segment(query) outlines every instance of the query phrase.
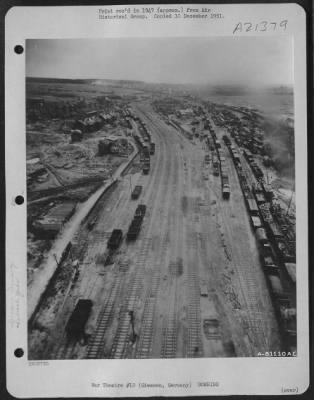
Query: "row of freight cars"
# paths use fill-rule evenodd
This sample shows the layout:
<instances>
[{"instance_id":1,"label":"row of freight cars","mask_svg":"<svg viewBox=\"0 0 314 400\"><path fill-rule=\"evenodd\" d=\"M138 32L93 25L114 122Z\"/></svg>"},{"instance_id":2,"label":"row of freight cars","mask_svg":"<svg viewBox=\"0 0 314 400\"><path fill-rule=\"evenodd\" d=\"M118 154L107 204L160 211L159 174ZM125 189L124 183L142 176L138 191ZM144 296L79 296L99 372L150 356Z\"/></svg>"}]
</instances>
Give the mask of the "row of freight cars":
<instances>
[{"instance_id":1,"label":"row of freight cars","mask_svg":"<svg viewBox=\"0 0 314 400\"><path fill-rule=\"evenodd\" d=\"M254 197L254 201L250 201L250 210L254 209L258 217L260 216L262 220L261 222L265 225L275 247L278 251L279 258L285 262L295 262L295 240L292 240L290 244L286 239L280 227L274 219L271 211L272 209L273 192L271 186L265 183L263 179L259 179L258 183L253 185L252 191L241 168L241 163L240 158L234 157L242 189L246 198L250 197L250 198Z\"/></svg>"},{"instance_id":2,"label":"row of freight cars","mask_svg":"<svg viewBox=\"0 0 314 400\"><path fill-rule=\"evenodd\" d=\"M255 177L258 181L262 181L264 180L264 176L263 172L259 166L256 163L252 154L248 149L244 149L243 153L247 160L250 166Z\"/></svg>"},{"instance_id":3,"label":"row of freight cars","mask_svg":"<svg viewBox=\"0 0 314 400\"><path fill-rule=\"evenodd\" d=\"M217 150L218 156L220 163L221 185L222 183L222 195L224 199L229 199L230 197L230 189L229 178L228 169L227 167L225 155L223 150L220 146Z\"/></svg>"},{"instance_id":4,"label":"row of freight cars","mask_svg":"<svg viewBox=\"0 0 314 400\"><path fill-rule=\"evenodd\" d=\"M155 154L155 144L154 142L146 143L143 140L139 135L135 134L133 136L136 141L140 147L143 152L144 152L144 150L148 151L148 154L152 155Z\"/></svg>"},{"instance_id":5,"label":"row of freight cars","mask_svg":"<svg viewBox=\"0 0 314 400\"><path fill-rule=\"evenodd\" d=\"M289 276L292 284L295 284L295 268L293 273L292 259L283 253L283 246L282 237L279 233L279 228L275 225L269 209L269 204L266 200L269 195L268 191L264 191L262 182L254 186L252 191L249 186L242 168L239 153L235 147L231 145L229 147L239 178L245 201L254 231L260 252L260 256L263 269L274 304L275 309L282 331L285 346L290 349L294 349L296 345L295 335L296 329L296 316L295 307L292 306L289 295L283 286L282 273L280 267L281 264Z\"/></svg>"},{"instance_id":6,"label":"row of freight cars","mask_svg":"<svg viewBox=\"0 0 314 400\"><path fill-rule=\"evenodd\" d=\"M82 338L86 338L85 331L85 327L90 315L92 308L93 302L89 299L79 299L66 325L66 330L68 337L78 340ZM127 240L131 241L137 238L140 231L141 227L146 211L146 205L140 203L136 209L132 222L129 227L127 234ZM123 240L123 231L120 229L114 229L111 234L107 243L107 247L111 253L118 249L121 244Z\"/></svg>"},{"instance_id":7,"label":"row of freight cars","mask_svg":"<svg viewBox=\"0 0 314 400\"><path fill-rule=\"evenodd\" d=\"M143 174L147 175L149 173L150 169L150 156L154 154L155 154L155 144L151 139L151 134L147 128L146 124L141 119L137 117L135 120L139 123L139 129L140 135L134 133L134 137L141 149L141 160L143 164Z\"/></svg>"},{"instance_id":8,"label":"row of freight cars","mask_svg":"<svg viewBox=\"0 0 314 400\"><path fill-rule=\"evenodd\" d=\"M253 190L255 197L260 209L260 212L264 220L264 224L266 224L276 246L279 250L280 257L288 262L295 262L295 234L292 226L288 227L287 221L283 221L279 219L273 201L273 192L270 185L265 184L263 177L263 173L255 163L253 155L249 150L245 149L244 154L259 184L254 185ZM266 203L266 201L271 203L268 206L259 206Z\"/></svg>"},{"instance_id":9,"label":"row of freight cars","mask_svg":"<svg viewBox=\"0 0 314 400\"><path fill-rule=\"evenodd\" d=\"M139 121L139 130L145 142L151 142L151 134L147 127L145 122L143 122L140 118Z\"/></svg>"},{"instance_id":10,"label":"row of freight cars","mask_svg":"<svg viewBox=\"0 0 314 400\"><path fill-rule=\"evenodd\" d=\"M288 243L280 227L276 222L271 212L272 208L273 192L270 185L267 184L261 180L251 188L242 169L240 156L238 152L232 144L229 148L231 152L236 168L241 186L249 213L253 218L251 220L253 227L257 228L263 225L265 226L277 251L279 259L284 263L286 262L291 263L295 262L295 242L293 239L291 244Z\"/></svg>"},{"instance_id":11,"label":"row of freight cars","mask_svg":"<svg viewBox=\"0 0 314 400\"><path fill-rule=\"evenodd\" d=\"M133 241L138 237L143 221L144 217L146 213L146 205L142 204L139 204L136 209L134 216L130 225L128 229L126 237L128 241ZM123 231L120 229L114 229L112 232L107 244L109 251L114 251L118 249L121 244L123 240Z\"/></svg>"},{"instance_id":12,"label":"row of freight cars","mask_svg":"<svg viewBox=\"0 0 314 400\"><path fill-rule=\"evenodd\" d=\"M150 167L150 152L148 147L146 145L144 148L143 146L143 151L141 155L141 161L143 164L143 174L147 175L149 173Z\"/></svg>"},{"instance_id":13,"label":"row of freight cars","mask_svg":"<svg viewBox=\"0 0 314 400\"><path fill-rule=\"evenodd\" d=\"M139 204L136 210L132 221L129 227L127 234L127 240L130 241L134 241L138 237L142 224L146 211L146 205L140 204Z\"/></svg>"},{"instance_id":14,"label":"row of freight cars","mask_svg":"<svg viewBox=\"0 0 314 400\"><path fill-rule=\"evenodd\" d=\"M283 264L288 263L295 263L296 259L295 246L289 245L283 233L280 228L275 221L271 212L271 206L268 202L263 204L259 205L260 214L263 222L272 241L276 250L278 257Z\"/></svg>"},{"instance_id":15,"label":"row of freight cars","mask_svg":"<svg viewBox=\"0 0 314 400\"><path fill-rule=\"evenodd\" d=\"M237 145L245 147L250 150L255 154L259 153L263 155L265 154L264 143L263 144L264 133L257 128L256 121L256 115L257 115L254 111L245 109L241 107L242 108L234 108L235 111L241 110L242 115L241 119L236 115L234 113L227 110L222 111L219 113L214 113L213 118L217 126L223 126L226 128Z\"/></svg>"},{"instance_id":16,"label":"row of freight cars","mask_svg":"<svg viewBox=\"0 0 314 400\"><path fill-rule=\"evenodd\" d=\"M264 137L264 133L258 129L254 128L254 125L244 127L243 126L239 126L230 130L230 134L234 139L237 145L241 146L245 146L248 150L255 154L265 155Z\"/></svg>"},{"instance_id":17,"label":"row of freight cars","mask_svg":"<svg viewBox=\"0 0 314 400\"><path fill-rule=\"evenodd\" d=\"M227 164L225 154L220 142L217 137L213 129L210 129L212 140L210 143L213 142L214 144L214 148L216 149L216 153L213 157L213 171L214 175L218 176L220 170L222 190L222 197L229 200L231 191L230 190L229 176Z\"/></svg>"},{"instance_id":18,"label":"row of freight cars","mask_svg":"<svg viewBox=\"0 0 314 400\"><path fill-rule=\"evenodd\" d=\"M285 269L283 273L279 265L282 265L281 261L278 257L274 246L274 242L269 235L268 229L264 226L255 230L256 237L260 251L260 255L263 268L272 298L280 329L282 334L284 347L290 350L294 350L296 346L296 310L291 301L289 293L285 290L282 277L284 273L287 273L289 278L295 289L295 264L291 263L284 263L283 265Z\"/></svg>"}]
</instances>

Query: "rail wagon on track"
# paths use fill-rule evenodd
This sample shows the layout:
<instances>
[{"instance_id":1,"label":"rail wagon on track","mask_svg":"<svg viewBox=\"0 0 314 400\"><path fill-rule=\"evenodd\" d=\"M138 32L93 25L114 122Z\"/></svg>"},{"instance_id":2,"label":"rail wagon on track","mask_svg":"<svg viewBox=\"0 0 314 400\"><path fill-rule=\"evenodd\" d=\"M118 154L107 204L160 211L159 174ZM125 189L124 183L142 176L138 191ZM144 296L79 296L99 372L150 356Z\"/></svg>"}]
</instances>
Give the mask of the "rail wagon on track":
<instances>
[{"instance_id":1,"label":"rail wagon on track","mask_svg":"<svg viewBox=\"0 0 314 400\"><path fill-rule=\"evenodd\" d=\"M262 227L262 223L259 217L257 216L251 216L251 223L254 229L260 228Z\"/></svg>"},{"instance_id":2,"label":"rail wagon on track","mask_svg":"<svg viewBox=\"0 0 314 400\"><path fill-rule=\"evenodd\" d=\"M123 233L121 229L114 229L108 241L107 246L110 250L116 250L120 245L122 241L123 237Z\"/></svg>"},{"instance_id":3,"label":"rail wagon on track","mask_svg":"<svg viewBox=\"0 0 314 400\"><path fill-rule=\"evenodd\" d=\"M228 136L226 135L223 136L224 143L228 146L232 145L231 144L231 142Z\"/></svg>"},{"instance_id":4,"label":"rail wagon on track","mask_svg":"<svg viewBox=\"0 0 314 400\"><path fill-rule=\"evenodd\" d=\"M294 263L284 263L284 266L287 273L291 282L294 284L296 284L296 264Z\"/></svg>"},{"instance_id":5,"label":"rail wagon on track","mask_svg":"<svg viewBox=\"0 0 314 400\"><path fill-rule=\"evenodd\" d=\"M134 199L138 199L142 191L143 187L139 185L135 186L135 187L131 195L131 198Z\"/></svg>"},{"instance_id":6,"label":"rail wagon on track","mask_svg":"<svg viewBox=\"0 0 314 400\"><path fill-rule=\"evenodd\" d=\"M140 204L139 204L135 212L135 214L127 232L127 240L130 241L136 240L140 232L141 227L146 211L146 205Z\"/></svg>"},{"instance_id":7,"label":"rail wagon on track","mask_svg":"<svg viewBox=\"0 0 314 400\"><path fill-rule=\"evenodd\" d=\"M221 144L219 140L217 138L215 141L216 148L219 149L221 148Z\"/></svg>"},{"instance_id":8,"label":"rail wagon on track","mask_svg":"<svg viewBox=\"0 0 314 400\"><path fill-rule=\"evenodd\" d=\"M93 303L91 299L79 299L72 314L71 315L66 326L66 331L68 335L72 337L79 338L84 335L85 326L90 315Z\"/></svg>"},{"instance_id":9,"label":"rail wagon on track","mask_svg":"<svg viewBox=\"0 0 314 400\"><path fill-rule=\"evenodd\" d=\"M237 166L241 164L241 161L239 153L236 150L232 152L232 156L235 164Z\"/></svg>"},{"instance_id":10,"label":"rail wagon on track","mask_svg":"<svg viewBox=\"0 0 314 400\"><path fill-rule=\"evenodd\" d=\"M135 212L135 216L138 216L143 218L145 216L147 207L143 204L139 204Z\"/></svg>"},{"instance_id":11,"label":"rail wagon on track","mask_svg":"<svg viewBox=\"0 0 314 400\"><path fill-rule=\"evenodd\" d=\"M212 160L213 166L213 172L215 176L219 176L219 164L218 157L215 155L214 155Z\"/></svg>"},{"instance_id":12,"label":"rail wagon on track","mask_svg":"<svg viewBox=\"0 0 314 400\"><path fill-rule=\"evenodd\" d=\"M230 188L229 184L224 184L222 190L222 197L227 200L228 199L230 198Z\"/></svg>"},{"instance_id":13,"label":"rail wagon on track","mask_svg":"<svg viewBox=\"0 0 314 400\"><path fill-rule=\"evenodd\" d=\"M284 290L281 281L280 277L277 275L268 273L267 276L271 294L272 294L275 299L288 299L287 293Z\"/></svg>"},{"instance_id":14,"label":"rail wagon on track","mask_svg":"<svg viewBox=\"0 0 314 400\"><path fill-rule=\"evenodd\" d=\"M267 275L279 275L279 268L277 264L275 264L273 259L272 255L269 254L263 257L263 267Z\"/></svg>"},{"instance_id":15,"label":"rail wagon on track","mask_svg":"<svg viewBox=\"0 0 314 400\"><path fill-rule=\"evenodd\" d=\"M280 239L277 239L273 241L275 248L276 248L279 259L283 262L291 263L295 263L296 261L296 257L295 253L291 253L289 250L287 245L285 241Z\"/></svg>"},{"instance_id":16,"label":"rail wagon on track","mask_svg":"<svg viewBox=\"0 0 314 400\"><path fill-rule=\"evenodd\" d=\"M247 201L247 206L250 216L254 216L258 217L259 215L259 210L257 204L255 200L251 198L248 198Z\"/></svg>"},{"instance_id":17,"label":"rail wagon on track","mask_svg":"<svg viewBox=\"0 0 314 400\"><path fill-rule=\"evenodd\" d=\"M266 244L268 241L267 235L265 229L261 227L259 228L257 228L255 232L257 241L262 245Z\"/></svg>"},{"instance_id":18,"label":"rail wagon on track","mask_svg":"<svg viewBox=\"0 0 314 400\"><path fill-rule=\"evenodd\" d=\"M127 241L136 240L140 232L142 221L142 219L138 218L134 218L132 221L127 233Z\"/></svg>"},{"instance_id":19,"label":"rail wagon on track","mask_svg":"<svg viewBox=\"0 0 314 400\"><path fill-rule=\"evenodd\" d=\"M143 167L143 173L144 175L148 175L150 170L150 165L149 163L145 163Z\"/></svg>"}]
</instances>

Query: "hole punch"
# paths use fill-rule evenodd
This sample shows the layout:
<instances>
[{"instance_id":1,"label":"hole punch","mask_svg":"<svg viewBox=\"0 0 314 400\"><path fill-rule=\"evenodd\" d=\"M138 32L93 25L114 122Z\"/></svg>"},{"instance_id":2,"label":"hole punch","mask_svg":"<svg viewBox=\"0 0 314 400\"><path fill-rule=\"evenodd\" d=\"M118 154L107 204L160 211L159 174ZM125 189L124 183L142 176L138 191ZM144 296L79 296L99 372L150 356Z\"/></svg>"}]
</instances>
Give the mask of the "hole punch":
<instances>
[{"instance_id":1,"label":"hole punch","mask_svg":"<svg viewBox=\"0 0 314 400\"><path fill-rule=\"evenodd\" d=\"M16 195L15 202L17 205L22 205L24 202L24 197L20 195L18 195L17 197Z\"/></svg>"},{"instance_id":2,"label":"hole punch","mask_svg":"<svg viewBox=\"0 0 314 400\"><path fill-rule=\"evenodd\" d=\"M24 50L23 46L19 45L16 45L14 48L15 53L17 54L21 54L25 51Z\"/></svg>"},{"instance_id":3,"label":"hole punch","mask_svg":"<svg viewBox=\"0 0 314 400\"><path fill-rule=\"evenodd\" d=\"M15 349L14 353L15 357L19 358L23 357L24 353L24 350L22 348L18 348L16 349Z\"/></svg>"}]
</instances>

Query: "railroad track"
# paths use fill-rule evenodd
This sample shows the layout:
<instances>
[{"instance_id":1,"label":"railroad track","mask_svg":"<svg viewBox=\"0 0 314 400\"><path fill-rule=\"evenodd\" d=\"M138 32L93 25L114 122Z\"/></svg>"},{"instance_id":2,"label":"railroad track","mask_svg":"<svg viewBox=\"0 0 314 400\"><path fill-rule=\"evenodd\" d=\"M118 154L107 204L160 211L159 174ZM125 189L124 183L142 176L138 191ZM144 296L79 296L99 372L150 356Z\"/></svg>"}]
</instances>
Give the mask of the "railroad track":
<instances>
[{"instance_id":1,"label":"railroad track","mask_svg":"<svg viewBox=\"0 0 314 400\"><path fill-rule=\"evenodd\" d=\"M162 239L158 254L155 258L153 277L150 285L146 292L144 303L144 310L141 325L141 329L139 341L136 350L136 358L151 358L154 330L154 321L156 301L157 301L161 272L166 260L169 249L169 235L164 233L167 232L169 221L168 222L169 210L164 208L163 204L168 204L173 189L170 180L172 174L171 169L175 172L176 170L172 158L168 157L165 161L164 180L160 185L159 190L164 190L164 196L163 200L153 207L154 213L151 217L151 225L148 230L151 232L152 224L156 223L158 214L159 214L161 222L160 230L162 235ZM163 136L159 132L161 128L159 124L152 118L144 113L144 118L150 121L153 131L160 137L164 148L163 150L166 154L167 148L167 144ZM157 194L155 198L159 198Z\"/></svg>"},{"instance_id":2,"label":"railroad track","mask_svg":"<svg viewBox=\"0 0 314 400\"><path fill-rule=\"evenodd\" d=\"M107 302L99 318L96 332L89 345L88 354L88 358L98 358L103 357L101 353L108 327L111 323L112 319L112 307L116 307L117 298L122 298L122 304L120 310L118 324L111 348L110 353L110 358L121 358L128 357L130 353L131 326L130 311L134 312L143 294L144 287L143 282L145 273L149 273L148 264L148 256L152 246L152 238L145 238L133 245L135 249L140 246L137 256L133 258L136 260L136 268L135 272L125 276L127 283L123 284L118 283L119 289L113 294L113 298ZM178 170L178 164L174 163L170 158L162 162L163 156L166 152L167 143L163 136L159 132L161 127L153 121L153 130L160 140L161 151L165 151L162 155L158 154L159 164L155 158L155 164L160 168L154 168L152 172L153 176L145 190L143 199L152 200L154 204L152 208L153 212L148 223L140 234L140 238L149 235L153 226L157 220L157 215L163 208L164 201L170 200L173 189L173 185L169 180L171 175L170 168ZM153 276L149 283L143 300L144 308L141 323L141 329L137 343L136 350L136 358L149 358L151 354L154 331L154 315L159 286L161 272L169 250L169 235L163 235L159 256L154 264ZM176 329L176 316L174 311L174 322L170 322L167 337L172 337ZM166 210L162 219L162 224L161 228L162 232L167 230L169 210ZM156 203L159 191L165 191L165 198L160 203ZM152 188L157 179L158 192L153 195ZM120 266L120 271L125 273L126 263L121 261ZM127 286L127 293L126 298L121 288ZM164 182L161 182L161 176L164 176ZM165 343L168 343L168 338ZM176 229L180 228L178 225Z\"/></svg>"},{"instance_id":3,"label":"railroad track","mask_svg":"<svg viewBox=\"0 0 314 400\"><path fill-rule=\"evenodd\" d=\"M77 342L77 341L78 340L65 338L65 342L64 345L60 346L53 358L54 359L60 360L71 359L74 351L78 343Z\"/></svg>"},{"instance_id":4,"label":"railroad track","mask_svg":"<svg viewBox=\"0 0 314 400\"><path fill-rule=\"evenodd\" d=\"M121 283L121 279L116 279L112 287L110 295L105 305L100 313L97 323L97 325L95 333L92 337L88 344L87 353L87 359L96 358L101 358L101 352L104 341L105 334L112 321L114 314L114 308L118 290Z\"/></svg>"},{"instance_id":5,"label":"railroad track","mask_svg":"<svg viewBox=\"0 0 314 400\"><path fill-rule=\"evenodd\" d=\"M136 263L136 271L132 274L128 289L127 295L123 302L119 315L119 320L112 347L111 346L110 358L123 358L127 355L126 353L128 346L130 343L131 313L134 313L138 301L141 295L145 270L145 262L152 246L152 238L146 238L142 240L142 245Z\"/></svg>"},{"instance_id":6,"label":"railroad track","mask_svg":"<svg viewBox=\"0 0 314 400\"><path fill-rule=\"evenodd\" d=\"M144 239L139 243L144 243L140 248L139 254L137 258L136 273L129 276L127 280L131 279L128 285L128 293L126 298L123 302L119 315L120 317L110 353L110 358L123 358L127 349L127 345L129 344L130 330L130 316L129 312L133 311L141 295L145 270L145 263L152 244L150 239ZM118 297L123 298L123 293L121 293L121 283L119 280L112 294L112 295L100 315L96 331L96 333L92 339L88 351L88 357L90 358L101 357L100 349L104 342L107 328L112 318L112 312L116 305L116 301ZM120 271L125 273L125 269L128 267L126 262L122 262L119 267ZM152 186L154 179L151 179L149 186ZM156 168L154 168L154 174L158 176ZM120 291L121 297L118 294Z\"/></svg>"},{"instance_id":7,"label":"railroad track","mask_svg":"<svg viewBox=\"0 0 314 400\"><path fill-rule=\"evenodd\" d=\"M202 328L201 323L200 298L200 293L199 284L200 280L199 273L199 252L202 251L199 241L199 234L192 232L187 236L187 245L190 255L194 255L193 259L194 261L188 269L188 296L187 319L188 324L187 341L185 351L185 356L189 358L201 357L203 354L203 349L201 331ZM194 208L199 207L195 203Z\"/></svg>"},{"instance_id":8,"label":"railroad track","mask_svg":"<svg viewBox=\"0 0 314 400\"><path fill-rule=\"evenodd\" d=\"M174 358L176 357L177 347L177 316L175 311L173 311L171 315L166 320L166 325L163 330L163 337L161 351L161 357L164 358Z\"/></svg>"},{"instance_id":9,"label":"railroad track","mask_svg":"<svg viewBox=\"0 0 314 400\"><path fill-rule=\"evenodd\" d=\"M243 228L241 224L239 226L227 223L224 227L230 243L231 261L233 265L233 269L236 273L235 277L238 284L241 308L246 310L245 315L242 311L238 313L241 320L248 326L247 333L253 346L260 348L260 346L267 347L267 336L265 331L269 317L263 310L257 284L257 277L256 273L261 271L260 265L254 268L253 265L254 261L250 262L242 253L238 248L245 248L249 242L249 237L247 232ZM248 215L243 201L238 203L234 210L231 209L231 205L219 201L219 208L224 220L232 221L232 213ZM235 184L239 185L239 193L243 193L232 161L229 154L227 158L229 164L229 168ZM243 244L235 246L234 241L236 236ZM263 274L259 274L262 280L264 280Z\"/></svg>"},{"instance_id":10,"label":"railroad track","mask_svg":"<svg viewBox=\"0 0 314 400\"><path fill-rule=\"evenodd\" d=\"M152 349L153 331L154 327L154 312L156 300L156 296L151 296L145 299L145 303L142 321L141 332L139 341L137 347L136 358L141 359L146 358L150 358L151 353Z\"/></svg>"}]
</instances>

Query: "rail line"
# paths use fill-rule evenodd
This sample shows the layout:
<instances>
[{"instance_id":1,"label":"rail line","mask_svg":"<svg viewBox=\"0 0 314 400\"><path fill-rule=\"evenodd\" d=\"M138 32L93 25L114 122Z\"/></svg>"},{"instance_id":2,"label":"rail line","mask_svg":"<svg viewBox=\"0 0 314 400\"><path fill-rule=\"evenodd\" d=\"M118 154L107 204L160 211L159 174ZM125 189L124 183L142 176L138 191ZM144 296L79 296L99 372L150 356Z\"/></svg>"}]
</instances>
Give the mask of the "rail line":
<instances>
[{"instance_id":1,"label":"rail line","mask_svg":"<svg viewBox=\"0 0 314 400\"><path fill-rule=\"evenodd\" d=\"M115 336L110 355L111 358L123 358L127 350L130 339L130 312L134 311L135 307L139 300L142 294L146 263L147 263L147 258L152 247L152 238L146 238L143 239L143 245L137 258L136 265L137 270L136 277L130 286L127 299L122 307L121 314L121 318ZM135 357L143 357L143 355L152 350L147 344L151 344L153 332L151 328L153 321L153 316L156 298L144 299L144 309L142 321L142 329L138 341L144 345L145 351L138 351ZM155 179L150 179L149 185L146 189L147 196L152 197L151 189L157 178L160 181L156 168L154 169ZM143 231L147 235L151 229L155 219L151 214L149 226ZM161 148L166 146L163 138L158 131L154 133L159 136ZM158 193L162 190L162 185L157 181ZM154 202L153 213L157 211L155 201ZM162 167L160 168L164 169L166 163L161 163ZM159 282L159 277L157 277L155 282ZM159 157L163 156L160 151ZM143 232L141 234L143 237ZM131 344L136 345L136 343Z\"/></svg>"},{"instance_id":2,"label":"rail line","mask_svg":"<svg viewBox=\"0 0 314 400\"><path fill-rule=\"evenodd\" d=\"M121 283L121 279L116 279L112 287L111 292L108 299L99 316L95 333L91 339L88 344L87 353L87 358L101 358L101 350L104 342L104 338L107 329L111 323L113 318L114 312L114 307L117 294L119 286Z\"/></svg>"}]
</instances>

